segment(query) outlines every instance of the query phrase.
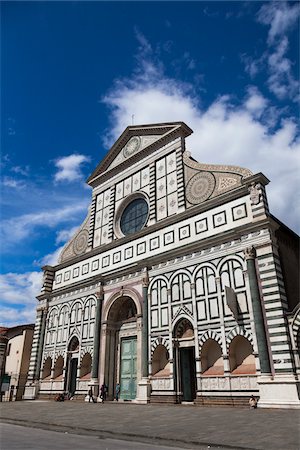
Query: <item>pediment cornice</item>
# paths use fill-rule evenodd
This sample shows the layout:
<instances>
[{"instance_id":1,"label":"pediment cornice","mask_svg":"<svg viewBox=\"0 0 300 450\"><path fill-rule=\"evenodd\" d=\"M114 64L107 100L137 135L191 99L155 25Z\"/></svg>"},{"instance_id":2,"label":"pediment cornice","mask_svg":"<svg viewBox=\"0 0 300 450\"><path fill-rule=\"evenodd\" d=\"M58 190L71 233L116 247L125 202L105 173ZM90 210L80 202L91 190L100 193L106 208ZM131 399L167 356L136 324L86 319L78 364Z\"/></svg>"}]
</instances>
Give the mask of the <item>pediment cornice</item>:
<instances>
[{"instance_id":1,"label":"pediment cornice","mask_svg":"<svg viewBox=\"0 0 300 450\"><path fill-rule=\"evenodd\" d=\"M117 174L118 172L122 172L142 159L155 151L160 147L171 141L177 137L187 137L193 132L184 122L176 122L174 123L158 124L134 126L129 126L126 129L111 148L106 156L87 180L87 183L93 187ZM114 160L133 136L145 136L147 135L160 135L160 137L155 141L110 169L110 166Z\"/></svg>"}]
</instances>

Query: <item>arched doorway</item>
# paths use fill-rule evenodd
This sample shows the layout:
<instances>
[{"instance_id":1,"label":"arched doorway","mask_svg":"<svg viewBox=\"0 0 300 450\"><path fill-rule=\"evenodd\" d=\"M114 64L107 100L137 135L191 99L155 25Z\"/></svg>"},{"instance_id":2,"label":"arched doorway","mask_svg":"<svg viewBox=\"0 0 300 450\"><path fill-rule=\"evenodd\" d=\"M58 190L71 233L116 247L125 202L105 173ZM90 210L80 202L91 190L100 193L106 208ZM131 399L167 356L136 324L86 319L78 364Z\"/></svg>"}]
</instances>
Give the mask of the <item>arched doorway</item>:
<instances>
[{"instance_id":1,"label":"arched doorway","mask_svg":"<svg viewBox=\"0 0 300 450\"><path fill-rule=\"evenodd\" d=\"M176 352L175 351L176 365L176 378L177 392L181 392L181 396L180 400L186 402L192 402L196 396L196 375L195 352L194 330L190 320L183 318L176 325L173 333Z\"/></svg>"},{"instance_id":2,"label":"arched doorway","mask_svg":"<svg viewBox=\"0 0 300 450\"><path fill-rule=\"evenodd\" d=\"M108 386L108 392L109 398L113 398L115 390L116 383L120 383L120 400L132 400L136 398L137 386L137 309L134 301L129 296L122 296L115 300L109 310L107 318L106 329L106 355L104 381Z\"/></svg>"},{"instance_id":3,"label":"arched doorway","mask_svg":"<svg viewBox=\"0 0 300 450\"><path fill-rule=\"evenodd\" d=\"M76 389L77 373L79 353L79 342L77 337L73 336L69 343L67 355L67 367L65 379L65 386L64 390L69 393L70 397L71 396L75 395Z\"/></svg>"}]
</instances>

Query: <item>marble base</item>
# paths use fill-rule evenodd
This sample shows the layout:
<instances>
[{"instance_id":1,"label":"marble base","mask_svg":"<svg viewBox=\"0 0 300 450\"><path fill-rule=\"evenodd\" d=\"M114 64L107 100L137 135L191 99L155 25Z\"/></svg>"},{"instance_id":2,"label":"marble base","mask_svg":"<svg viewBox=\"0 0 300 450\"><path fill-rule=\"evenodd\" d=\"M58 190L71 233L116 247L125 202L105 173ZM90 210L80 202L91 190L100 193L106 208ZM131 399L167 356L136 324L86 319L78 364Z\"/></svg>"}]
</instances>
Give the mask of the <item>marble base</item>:
<instances>
[{"instance_id":1,"label":"marble base","mask_svg":"<svg viewBox=\"0 0 300 450\"><path fill-rule=\"evenodd\" d=\"M39 383L34 383L30 385L26 385L25 388L23 396L23 400L33 400L37 398L39 390Z\"/></svg>"},{"instance_id":2,"label":"marble base","mask_svg":"<svg viewBox=\"0 0 300 450\"><path fill-rule=\"evenodd\" d=\"M142 380L138 383L137 392L137 397L134 402L140 404L146 404L150 402L151 385L149 379L147 378L142 378Z\"/></svg>"},{"instance_id":3,"label":"marble base","mask_svg":"<svg viewBox=\"0 0 300 450\"><path fill-rule=\"evenodd\" d=\"M296 379L293 375L277 375L273 378L269 376L263 376L259 377L257 381L259 386L259 392L260 398L258 404L258 408L283 408L300 409L300 400L299 396L300 390L300 381Z\"/></svg>"}]
</instances>

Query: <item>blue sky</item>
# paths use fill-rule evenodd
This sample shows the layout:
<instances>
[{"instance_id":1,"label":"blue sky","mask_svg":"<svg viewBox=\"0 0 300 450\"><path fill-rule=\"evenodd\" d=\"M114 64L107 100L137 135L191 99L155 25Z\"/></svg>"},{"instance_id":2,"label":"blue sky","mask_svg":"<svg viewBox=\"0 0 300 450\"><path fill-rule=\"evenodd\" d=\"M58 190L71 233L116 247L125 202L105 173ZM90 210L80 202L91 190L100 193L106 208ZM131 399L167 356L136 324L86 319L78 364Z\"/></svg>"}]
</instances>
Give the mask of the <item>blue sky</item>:
<instances>
[{"instance_id":1,"label":"blue sky","mask_svg":"<svg viewBox=\"0 0 300 450\"><path fill-rule=\"evenodd\" d=\"M11 325L34 321L36 302L41 280L41 266L46 263L54 264L62 247L85 218L92 191L84 182L118 136L131 122L133 114L135 124L180 120L186 122L195 132L187 141L187 147L195 158L202 162L239 165L264 174L271 180L268 190L271 212L295 231L299 232L299 200L297 195L300 153L298 120L299 112L299 2L172 2L115 2L1 2L1 223L1 324Z\"/></svg>"}]
</instances>

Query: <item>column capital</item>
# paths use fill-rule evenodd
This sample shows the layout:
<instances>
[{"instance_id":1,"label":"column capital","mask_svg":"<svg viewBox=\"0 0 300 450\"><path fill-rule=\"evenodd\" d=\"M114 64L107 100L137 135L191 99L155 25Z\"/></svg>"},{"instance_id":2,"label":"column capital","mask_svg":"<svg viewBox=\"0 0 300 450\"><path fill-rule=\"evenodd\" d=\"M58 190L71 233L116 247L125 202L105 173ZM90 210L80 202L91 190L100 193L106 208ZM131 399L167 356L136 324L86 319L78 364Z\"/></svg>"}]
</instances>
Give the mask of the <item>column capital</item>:
<instances>
[{"instance_id":1,"label":"column capital","mask_svg":"<svg viewBox=\"0 0 300 450\"><path fill-rule=\"evenodd\" d=\"M244 250L244 254L245 260L249 260L253 259L252 260L256 258L256 250L254 246L250 246L252 247L248 247Z\"/></svg>"}]
</instances>

